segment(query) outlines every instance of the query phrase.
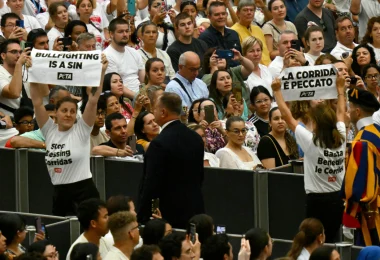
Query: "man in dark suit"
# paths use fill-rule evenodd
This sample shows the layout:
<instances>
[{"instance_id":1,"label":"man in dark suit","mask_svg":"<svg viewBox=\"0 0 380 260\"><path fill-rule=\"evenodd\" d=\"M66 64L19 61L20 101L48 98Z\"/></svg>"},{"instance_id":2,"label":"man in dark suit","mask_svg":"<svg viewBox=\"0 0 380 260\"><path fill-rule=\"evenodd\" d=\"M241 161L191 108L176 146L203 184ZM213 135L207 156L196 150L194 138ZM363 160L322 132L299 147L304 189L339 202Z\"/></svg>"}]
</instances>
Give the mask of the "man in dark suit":
<instances>
[{"instance_id":1,"label":"man in dark suit","mask_svg":"<svg viewBox=\"0 0 380 260\"><path fill-rule=\"evenodd\" d=\"M204 213L204 207L203 196L201 190L204 175L203 168L204 145L201 137L193 131L189 129L183 124L179 120L182 108L182 102L180 97L174 93L165 92L158 98L154 111L156 121L162 128L160 135L155 138L150 144L144 160L144 173L140 188L138 204L138 214L139 222L144 223L149 220L152 213L152 199L159 198L160 203L159 208L163 217L175 228L186 228L188 220L193 216L197 214Z\"/></svg>"}]
</instances>

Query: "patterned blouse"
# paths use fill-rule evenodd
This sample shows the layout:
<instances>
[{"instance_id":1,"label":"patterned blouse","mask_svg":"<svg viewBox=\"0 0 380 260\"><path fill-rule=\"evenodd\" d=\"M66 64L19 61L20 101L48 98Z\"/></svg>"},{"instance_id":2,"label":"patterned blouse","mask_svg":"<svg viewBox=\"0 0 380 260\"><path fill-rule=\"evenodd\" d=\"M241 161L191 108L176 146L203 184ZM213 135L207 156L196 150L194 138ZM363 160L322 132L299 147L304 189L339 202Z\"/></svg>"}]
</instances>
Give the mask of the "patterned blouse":
<instances>
[{"instance_id":1,"label":"patterned blouse","mask_svg":"<svg viewBox=\"0 0 380 260\"><path fill-rule=\"evenodd\" d=\"M220 132L217 129L213 128L215 129L206 128L205 132L207 143L207 151L215 154L217 150L218 150L224 147L226 144L223 137Z\"/></svg>"}]
</instances>

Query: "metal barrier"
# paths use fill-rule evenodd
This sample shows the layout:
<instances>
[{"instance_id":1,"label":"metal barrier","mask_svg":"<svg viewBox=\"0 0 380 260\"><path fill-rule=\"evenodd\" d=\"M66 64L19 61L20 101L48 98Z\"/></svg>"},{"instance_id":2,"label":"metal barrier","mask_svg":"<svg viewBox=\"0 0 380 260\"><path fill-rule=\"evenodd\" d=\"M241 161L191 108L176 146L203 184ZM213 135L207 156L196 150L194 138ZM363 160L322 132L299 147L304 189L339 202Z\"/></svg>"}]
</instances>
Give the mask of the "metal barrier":
<instances>
[{"instance_id":1,"label":"metal barrier","mask_svg":"<svg viewBox=\"0 0 380 260\"><path fill-rule=\"evenodd\" d=\"M305 216L305 194L302 174L288 173L300 168L299 161L295 164L277 168L273 171L248 171L214 168L205 168L203 190L206 212L214 218L215 224L226 225L228 233L242 234L252 227L261 227L269 231L272 237L276 237L279 245L279 256L288 251L290 246L282 241L291 241L298 230L299 225ZM0 149L0 163L7 166L0 169L0 188L4 194L13 194L16 196L0 196L0 209L24 212L34 212L40 214L50 214L52 210L53 187L44 160L44 153L25 149ZM130 196L137 202L139 186L143 171L143 164L139 162L99 157L91 157L91 165L94 181L99 191L101 198L105 200L111 196L122 194ZM67 221L67 225L76 225ZM71 238L77 237L75 233Z\"/></svg>"},{"instance_id":2,"label":"metal barrier","mask_svg":"<svg viewBox=\"0 0 380 260\"><path fill-rule=\"evenodd\" d=\"M68 251L71 245L80 235L80 227L78 219L75 217L63 217L30 213L9 211L0 211L0 214L4 214L9 213L21 215L25 219L27 226L28 235L23 244L26 248L33 242L34 236L36 231L34 227L35 223L35 217L41 217L46 227L46 232L49 237L49 241L59 250L61 260L65 259Z\"/></svg>"}]
</instances>

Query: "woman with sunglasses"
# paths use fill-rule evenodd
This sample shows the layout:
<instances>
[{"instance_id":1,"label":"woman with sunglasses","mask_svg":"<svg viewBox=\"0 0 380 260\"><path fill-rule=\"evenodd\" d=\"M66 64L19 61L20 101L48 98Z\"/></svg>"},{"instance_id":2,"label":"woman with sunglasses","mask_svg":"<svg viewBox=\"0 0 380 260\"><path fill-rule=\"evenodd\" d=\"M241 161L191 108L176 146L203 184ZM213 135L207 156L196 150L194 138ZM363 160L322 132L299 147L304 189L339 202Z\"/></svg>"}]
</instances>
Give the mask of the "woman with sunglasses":
<instances>
[{"instance_id":1,"label":"woman with sunglasses","mask_svg":"<svg viewBox=\"0 0 380 260\"><path fill-rule=\"evenodd\" d=\"M287 164L289 160L298 159L298 148L295 139L290 134L287 130L287 125L282 116L280 111L278 107L275 107L269 111L269 120L270 132L266 135L260 139L260 141L257 152L258 157L261 161L263 165L266 169L270 169L281 166Z\"/></svg>"},{"instance_id":2,"label":"woman with sunglasses","mask_svg":"<svg viewBox=\"0 0 380 260\"><path fill-rule=\"evenodd\" d=\"M380 67L374 64L370 64L363 68L363 78L366 85L367 90L373 94L380 103L380 89L379 85L380 75Z\"/></svg>"},{"instance_id":3,"label":"woman with sunglasses","mask_svg":"<svg viewBox=\"0 0 380 260\"><path fill-rule=\"evenodd\" d=\"M226 125L226 134L228 138L228 143L224 148L217 150L216 155L220 161L220 167L225 168L247 170L252 170L256 169L258 165L262 165L260 161L254 153L248 148L244 146L245 136L248 131L245 126L245 121L240 117L232 116L227 120Z\"/></svg>"}]
</instances>

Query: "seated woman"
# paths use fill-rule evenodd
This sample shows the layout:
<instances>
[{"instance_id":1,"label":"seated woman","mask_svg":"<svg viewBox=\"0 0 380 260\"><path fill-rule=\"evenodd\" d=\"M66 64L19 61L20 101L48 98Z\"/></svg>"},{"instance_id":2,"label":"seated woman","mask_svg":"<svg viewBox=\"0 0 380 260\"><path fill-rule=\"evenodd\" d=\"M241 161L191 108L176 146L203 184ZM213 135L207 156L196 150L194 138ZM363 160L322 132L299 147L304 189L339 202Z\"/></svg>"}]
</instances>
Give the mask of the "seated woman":
<instances>
[{"instance_id":1,"label":"seated woman","mask_svg":"<svg viewBox=\"0 0 380 260\"><path fill-rule=\"evenodd\" d=\"M143 111L137 116L136 121L134 127L134 131L138 139L136 144L141 144L143 147L146 152L148 148L151 141L159 134L160 130L160 129L159 125L155 122L155 118L154 115L146 111Z\"/></svg>"},{"instance_id":2,"label":"seated woman","mask_svg":"<svg viewBox=\"0 0 380 260\"><path fill-rule=\"evenodd\" d=\"M162 87L163 90L165 90L166 84L164 83L165 79L166 72L165 71L165 65L163 61L159 58L149 58L145 64L145 72L146 72L145 76L145 80L143 90L145 90L152 86L158 86ZM141 88L140 91L142 91Z\"/></svg>"},{"instance_id":3,"label":"seated woman","mask_svg":"<svg viewBox=\"0 0 380 260\"><path fill-rule=\"evenodd\" d=\"M257 129L260 136L262 137L269 133L269 113L273 99L269 92L265 87L261 86L257 86L252 89L250 96L251 106L255 112L248 121L254 124Z\"/></svg>"},{"instance_id":4,"label":"seated woman","mask_svg":"<svg viewBox=\"0 0 380 260\"><path fill-rule=\"evenodd\" d=\"M310 66L314 66L316 61L323 53L321 52L324 47L324 39L323 30L321 27L314 25L310 26L310 28L309 26L304 35L305 42L308 50L306 54L305 52L305 57L307 61L308 61Z\"/></svg>"},{"instance_id":5,"label":"seated woman","mask_svg":"<svg viewBox=\"0 0 380 260\"><path fill-rule=\"evenodd\" d=\"M143 244L146 245L158 245L162 238L172 233L172 227L166 220L162 219L153 219L149 221L145 224L145 225L142 237L143 239Z\"/></svg>"},{"instance_id":6,"label":"seated woman","mask_svg":"<svg viewBox=\"0 0 380 260\"><path fill-rule=\"evenodd\" d=\"M223 101L227 95L231 93L232 89L237 86L233 86L232 77L231 73L226 70L218 70L213 73L210 85L209 86L209 97L215 102L218 112L218 118L223 119L225 112L223 106ZM241 98L244 105L244 109L242 117L246 120L248 117L248 108L245 103L242 95Z\"/></svg>"},{"instance_id":7,"label":"seated woman","mask_svg":"<svg viewBox=\"0 0 380 260\"><path fill-rule=\"evenodd\" d=\"M226 125L226 129L228 140L228 142L225 148L219 149L216 154L220 161L220 167L225 168L237 169L250 170L254 170L257 166L261 164L260 160L257 157L249 148L243 146L245 140L245 136L247 131L244 120L240 117L232 116L227 120Z\"/></svg>"},{"instance_id":8,"label":"seated woman","mask_svg":"<svg viewBox=\"0 0 380 260\"><path fill-rule=\"evenodd\" d=\"M199 99L194 101L189 109L188 124L194 123L199 124L201 120L200 119L199 114L200 110L199 109L199 104L205 99L203 98Z\"/></svg>"},{"instance_id":9,"label":"seated woman","mask_svg":"<svg viewBox=\"0 0 380 260\"><path fill-rule=\"evenodd\" d=\"M197 124L191 123L193 124L189 124L188 127L193 130L202 137L202 139L204 143L205 150L204 155L204 166L207 167L219 167L219 159L213 154L206 151L207 149L207 141L205 131L205 129L201 126Z\"/></svg>"},{"instance_id":10,"label":"seated woman","mask_svg":"<svg viewBox=\"0 0 380 260\"><path fill-rule=\"evenodd\" d=\"M317 248L324 244L325 240L324 228L322 224L318 219L312 218L308 218L303 220L299 227L299 231L294 238L292 246L290 250L287 255L287 256L297 260L308 260L312 252Z\"/></svg>"},{"instance_id":11,"label":"seated woman","mask_svg":"<svg viewBox=\"0 0 380 260\"><path fill-rule=\"evenodd\" d=\"M257 152L257 155L260 160L265 168L270 169L281 166L287 164L289 160L294 159L298 159L298 148L294 138L290 134L287 130L286 122L282 118L281 113L277 106L276 108L271 109L269 113L269 123L271 131L266 135L260 139L260 141Z\"/></svg>"},{"instance_id":12,"label":"seated woman","mask_svg":"<svg viewBox=\"0 0 380 260\"><path fill-rule=\"evenodd\" d=\"M241 102L237 102L232 93L229 93L223 101L223 105L225 113L224 119L220 121L225 129L226 122L229 117L233 116L237 116L242 117L244 106ZM245 125L248 131L245 137L245 141L244 145L249 148L255 153L256 153L260 140L260 136L254 124L251 122L245 121Z\"/></svg>"},{"instance_id":13,"label":"seated woman","mask_svg":"<svg viewBox=\"0 0 380 260\"><path fill-rule=\"evenodd\" d=\"M366 66L365 66L363 70L363 77L362 77L365 82L367 90L373 94L380 103L380 89L379 85L380 73L380 67L379 67L375 64L370 64Z\"/></svg>"},{"instance_id":14,"label":"seated woman","mask_svg":"<svg viewBox=\"0 0 380 260\"><path fill-rule=\"evenodd\" d=\"M26 224L24 220L21 216L17 214L10 213L6 214L0 216L0 229L3 235L6 239L6 250L5 254L12 258L23 254L27 251L21 244L25 239L27 231L26 230Z\"/></svg>"},{"instance_id":15,"label":"seated woman","mask_svg":"<svg viewBox=\"0 0 380 260\"><path fill-rule=\"evenodd\" d=\"M226 133L221 123L218 119L217 113L217 109L214 102L210 99L202 99L199 104L198 108L199 120L198 124L204 127L206 135L207 143L207 148L209 152L214 153L221 148L225 147L226 141ZM207 106L214 106L214 121L209 124L206 120L205 108Z\"/></svg>"}]
</instances>

